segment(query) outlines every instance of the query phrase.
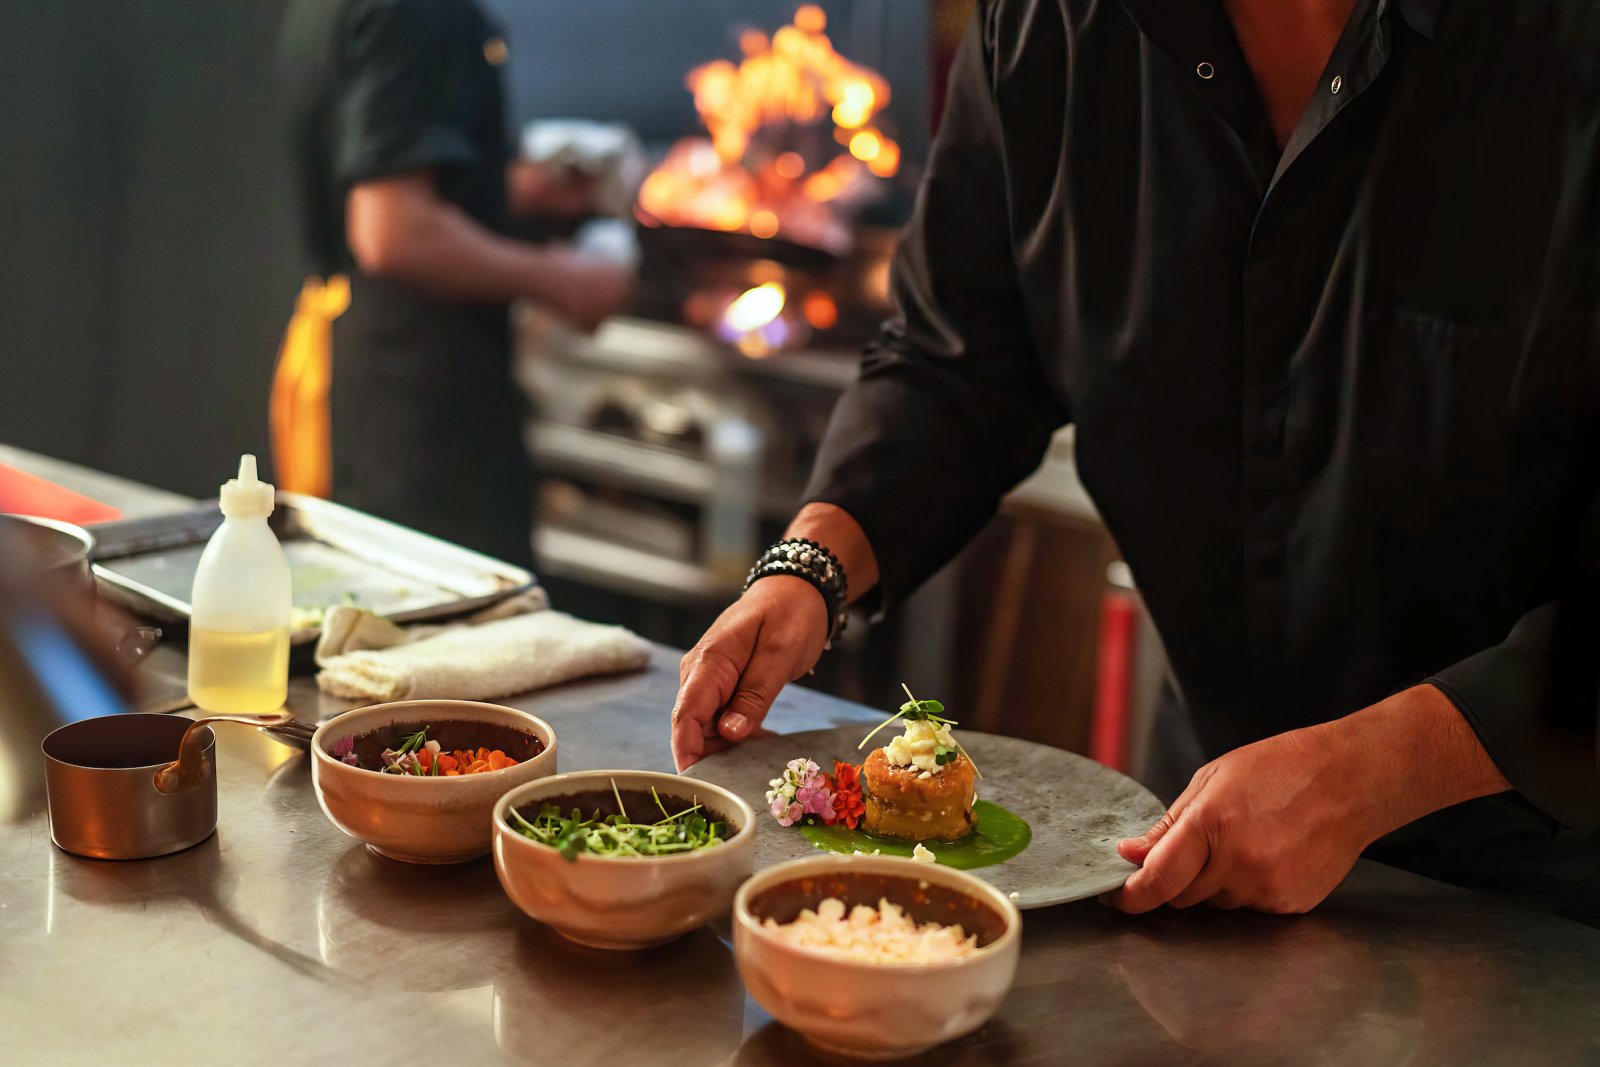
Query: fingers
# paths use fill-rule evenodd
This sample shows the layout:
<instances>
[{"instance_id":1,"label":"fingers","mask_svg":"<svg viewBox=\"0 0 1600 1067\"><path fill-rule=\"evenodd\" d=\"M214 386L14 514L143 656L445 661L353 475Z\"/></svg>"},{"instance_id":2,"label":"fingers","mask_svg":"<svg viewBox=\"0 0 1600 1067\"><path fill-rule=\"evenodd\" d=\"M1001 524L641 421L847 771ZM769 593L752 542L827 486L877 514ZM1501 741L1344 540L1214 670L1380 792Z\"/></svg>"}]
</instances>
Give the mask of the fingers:
<instances>
[{"instance_id":1,"label":"fingers","mask_svg":"<svg viewBox=\"0 0 1600 1067\"><path fill-rule=\"evenodd\" d=\"M717 713L731 697L739 677L739 667L725 650L715 647L698 647L686 655L680 670L681 684L671 717L671 745L675 765L680 772L704 756L728 747L717 738L714 724Z\"/></svg>"},{"instance_id":2,"label":"fingers","mask_svg":"<svg viewBox=\"0 0 1600 1067\"><path fill-rule=\"evenodd\" d=\"M1192 778L1189 784L1158 821L1144 834L1137 837L1120 839L1117 843L1117 852L1127 861L1142 865L1153 848L1165 835L1182 813L1199 793L1210 776L1210 765L1200 769Z\"/></svg>"},{"instance_id":3,"label":"fingers","mask_svg":"<svg viewBox=\"0 0 1600 1067\"><path fill-rule=\"evenodd\" d=\"M1122 888L1109 896L1108 903L1130 914L1141 914L1169 902L1186 890L1205 867L1210 855L1210 847L1205 834L1199 830L1195 820L1179 818L1150 850L1142 867L1131 876Z\"/></svg>"},{"instance_id":4,"label":"fingers","mask_svg":"<svg viewBox=\"0 0 1600 1067\"><path fill-rule=\"evenodd\" d=\"M1188 886L1169 901L1169 906L1179 909L1188 908L1203 902L1208 903L1228 896L1226 889L1232 872L1226 869L1226 864L1213 859L1202 872Z\"/></svg>"},{"instance_id":5,"label":"fingers","mask_svg":"<svg viewBox=\"0 0 1600 1067\"><path fill-rule=\"evenodd\" d=\"M1148 830L1144 834L1137 837L1120 839L1116 845L1119 855L1129 862L1142 865L1151 850L1165 835L1176 820L1175 808L1169 810Z\"/></svg>"},{"instance_id":6,"label":"fingers","mask_svg":"<svg viewBox=\"0 0 1600 1067\"><path fill-rule=\"evenodd\" d=\"M790 678L792 660L783 653L758 639L757 647L738 682L735 692L717 722L717 731L723 739L735 742L744 740L760 727L777 695Z\"/></svg>"}]
</instances>

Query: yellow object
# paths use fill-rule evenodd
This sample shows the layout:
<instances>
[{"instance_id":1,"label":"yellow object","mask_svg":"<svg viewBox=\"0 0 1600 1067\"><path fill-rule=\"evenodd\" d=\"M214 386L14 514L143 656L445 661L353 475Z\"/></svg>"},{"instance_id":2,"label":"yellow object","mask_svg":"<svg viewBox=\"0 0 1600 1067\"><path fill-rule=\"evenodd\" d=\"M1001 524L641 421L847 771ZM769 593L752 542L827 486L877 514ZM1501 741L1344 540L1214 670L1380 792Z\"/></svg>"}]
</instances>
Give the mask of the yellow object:
<instances>
[{"instance_id":1,"label":"yellow object","mask_svg":"<svg viewBox=\"0 0 1600 1067\"><path fill-rule=\"evenodd\" d=\"M231 632L191 628L189 651L189 696L200 709L215 713L267 714L283 707L287 694L289 632L287 626L263 632Z\"/></svg>"},{"instance_id":2,"label":"yellow object","mask_svg":"<svg viewBox=\"0 0 1600 1067\"><path fill-rule=\"evenodd\" d=\"M237 477L223 485L218 496L223 519L201 553L191 590L188 693L201 709L216 713L269 713L282 707L287 695L289 646L288 627L292 611L292 577L284 552L268 522L275 503L274 487L257 479L254 455L242 455Z\"/></svg>"},{"instance_id":3,"label":"yellow object","mask_svg":"<svg viewBox=\"0 0 1600 1067\"><path fill-rule=\"evenodd\" d=\"M285 490L325 498L331 493L331 420L328 402L331 378L331 325L350 305L350 289L347 277L337 274L325 280L314 276L306 279L282 342L271 394L270 421L278 484Z\"/></svg>"}]
</instances>

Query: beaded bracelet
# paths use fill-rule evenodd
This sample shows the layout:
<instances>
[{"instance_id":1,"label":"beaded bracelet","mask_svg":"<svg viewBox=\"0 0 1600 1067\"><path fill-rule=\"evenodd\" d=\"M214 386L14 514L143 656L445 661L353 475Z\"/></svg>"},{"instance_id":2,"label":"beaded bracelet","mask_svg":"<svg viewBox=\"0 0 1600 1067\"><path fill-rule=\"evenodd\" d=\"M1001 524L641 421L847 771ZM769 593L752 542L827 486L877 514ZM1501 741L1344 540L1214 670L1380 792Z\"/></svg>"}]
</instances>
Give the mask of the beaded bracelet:
<instances>
[{"instance_id":1,"label":"beaded bracelet","mask_svg":"<svg viewBox=\"0 0 1600 1067\"><path fill-rule=\"evenodd\" d=\"M757 580L776 575L791 575L802 579L813 585L823 597L829 624L828 647L844 632L847 624L846 599L847 581L844 569L834 554L816 541L802 538L781 540L766 550L751 569L744 586L746 592Z\"/></svg>"}]
</instances>

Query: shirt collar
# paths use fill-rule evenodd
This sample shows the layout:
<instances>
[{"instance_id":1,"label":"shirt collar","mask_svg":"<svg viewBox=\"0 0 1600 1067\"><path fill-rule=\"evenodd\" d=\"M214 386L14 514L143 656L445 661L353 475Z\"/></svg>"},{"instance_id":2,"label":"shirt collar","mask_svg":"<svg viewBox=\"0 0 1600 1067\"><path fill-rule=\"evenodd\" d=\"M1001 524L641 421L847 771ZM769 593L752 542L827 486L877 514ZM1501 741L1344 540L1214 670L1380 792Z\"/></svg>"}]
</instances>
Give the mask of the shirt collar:
<instances>
[{"instance_id":1,"label":"shirt collar","mask_svg":"<svg viewBox=\"0 0 1600 1067\"><path fill-rule=\"evenodd\" d=\"M1439 16L1444 0L1397 0L1397 5L1403 18L1414 31L1429 39L1434 39Z\"/></svg>"}]
</instances>

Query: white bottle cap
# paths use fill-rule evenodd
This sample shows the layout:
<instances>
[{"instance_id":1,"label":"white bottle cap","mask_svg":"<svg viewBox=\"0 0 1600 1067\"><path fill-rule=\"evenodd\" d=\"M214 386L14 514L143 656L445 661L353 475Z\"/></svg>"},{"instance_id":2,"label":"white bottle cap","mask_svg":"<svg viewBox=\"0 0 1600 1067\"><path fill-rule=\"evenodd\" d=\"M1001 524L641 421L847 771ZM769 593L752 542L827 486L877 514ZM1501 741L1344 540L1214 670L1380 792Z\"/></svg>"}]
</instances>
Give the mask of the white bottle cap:
<instances>
[{"instance_id":1,"label":"white bottle cap","mask_svg":"<svg viewBox=\"0 0 1600 1067\"><path fill-rule=\"evenodd\" d=\"M230 518L256 518L270 515L275 505L274 486L258 480L255 455L247 454L241 457L238 476L226 482L220 489L220 503L223 514Z\"/></svg>"}]
</instances>

